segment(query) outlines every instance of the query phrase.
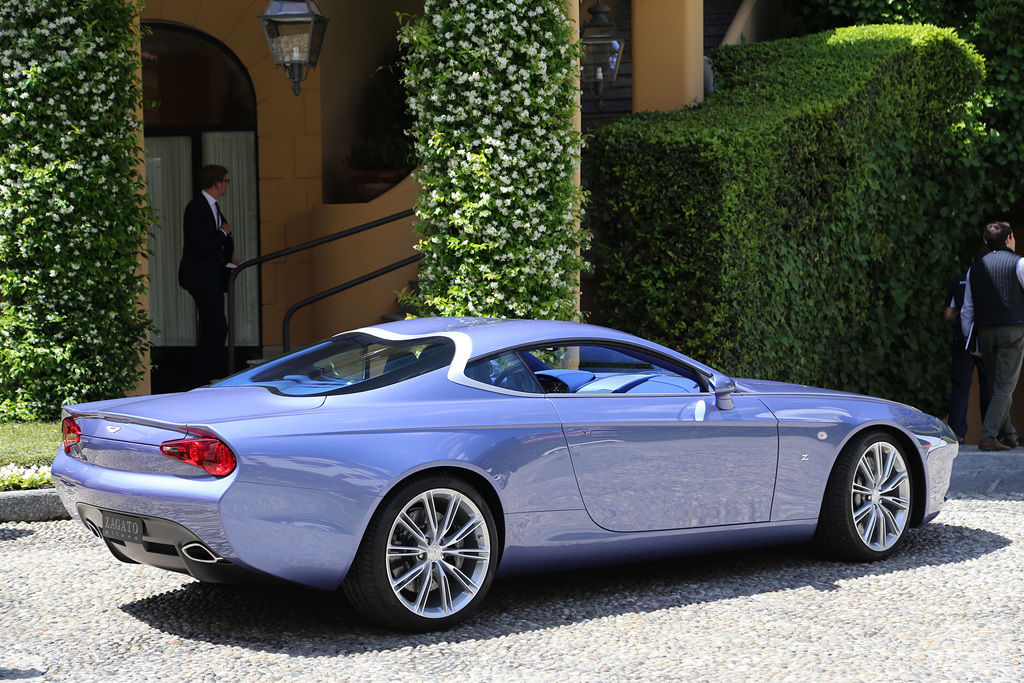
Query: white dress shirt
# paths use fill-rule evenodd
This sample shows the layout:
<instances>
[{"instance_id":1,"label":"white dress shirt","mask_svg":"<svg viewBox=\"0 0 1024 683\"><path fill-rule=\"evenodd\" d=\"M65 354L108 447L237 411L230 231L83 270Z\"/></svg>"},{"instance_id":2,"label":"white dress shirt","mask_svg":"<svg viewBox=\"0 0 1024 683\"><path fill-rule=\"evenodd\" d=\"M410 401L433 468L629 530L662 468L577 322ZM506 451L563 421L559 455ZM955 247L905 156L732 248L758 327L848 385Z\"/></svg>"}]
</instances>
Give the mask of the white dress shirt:
<instances>
[{"instance_id":1,"label":"white dress shirt","mask_svg":"<svg viewBox=\"0 0 1024 683\"><path fill-rule=\"evenodd\" d=\"M219 210L218 201L204 190L203 189L202 194L208 203L215 220L215 224L222 233L226 235L228 234L221 228L222 222L222 214Z\"/></svg>"}]
</instances>

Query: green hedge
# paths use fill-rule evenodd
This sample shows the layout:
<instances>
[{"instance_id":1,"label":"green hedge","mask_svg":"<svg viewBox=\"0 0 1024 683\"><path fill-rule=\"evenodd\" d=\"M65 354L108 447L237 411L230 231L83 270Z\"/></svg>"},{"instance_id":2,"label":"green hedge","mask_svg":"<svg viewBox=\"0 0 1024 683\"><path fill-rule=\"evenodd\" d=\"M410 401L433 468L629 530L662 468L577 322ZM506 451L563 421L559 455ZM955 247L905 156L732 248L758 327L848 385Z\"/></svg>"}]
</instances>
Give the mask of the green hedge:
<instances>
[{"instance_id":1,"label":"green hedge","mask_svg":"<svg viewBox=\"0 0 1024 683\"><path fill-rule=\"evenodd\" d=\"M1024 157L1024 40L1024 0L976 0L968 3L950 0L789 0L790 9L802 31L808 33L836 27L872 23L926 23L955 28L963 39L973 44L985 59L986 75L979 100L979 120L985 125L974 145L972 158L966 160L958 172L970 174L974 181L968 199L973 210L973 223L979 227L995 219L1008 220L1018 229L1024 225L1024 175L1011 171ZM963 250L964 257L972 253L977 241Z\"/></svg>"},{"instance_id":2,"label":"green hedge","mask_svg":"<svg viewBox=\"0 0 1024 683\"><path fill-rule=\"evenodd\" d=\"M913 403L935 413L944 410L949 331L940 314L953 258L969 230L962 197L974 179L959 171L978 131L968 109L983 76L982 59L951 31L923 26L873 26L838 30L801 38L718 49L713 58L720 89L699 106L678 111L635 114L599 130L591 144L592 224L599 247L602 280L597 307L609 324L655 339L738 376L757 376L875 394Z\"/></svg>"},{"instance_id":3,"label":"green hedge","mask_svg":"<svg viewBox=\"0 0 1024 683\"><path fill-rule=\"evenodd\" d=\"M151 219L140 172L139 135L141 123L136 113L140 100L137 5L121 0L25 0L17 2L0 0L0 420L57 419L62 404L122 396L142 379L141 356L150 324L138 304L148 280L137 272Z\"/></svg>"},{"instance_id":4,"label":"green hedge","mask_svg":"<svg viewBox=\"0 0 1024 683\"><path fill-rule=\"evenodd\" d=\"M844 26L891 23L928 23L946 27L960 28L970 22L969 16L976 8L999 0L889 0L784 0L784 4L800 33L812 33Z\"/></svg>"}]
</instances>

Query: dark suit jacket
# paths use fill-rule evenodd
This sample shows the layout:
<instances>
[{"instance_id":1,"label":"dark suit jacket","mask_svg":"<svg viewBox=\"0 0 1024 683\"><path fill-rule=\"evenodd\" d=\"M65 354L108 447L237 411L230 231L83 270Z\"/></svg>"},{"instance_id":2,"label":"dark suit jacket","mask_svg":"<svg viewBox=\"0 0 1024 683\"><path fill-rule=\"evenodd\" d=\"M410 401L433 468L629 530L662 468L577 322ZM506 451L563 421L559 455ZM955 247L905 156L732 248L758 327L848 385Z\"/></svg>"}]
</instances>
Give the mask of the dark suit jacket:
<instances>
[{"instance_id":1,"label":"dark suit jacket","mask_svg":"<svg viewBox=\"0 0 1024 683\"><path fill-rule=\"evenodd\" d=\"M184 214L184 241L178 276L180 286L192 292L210 293L222 291L222 272L226 263L231 261L233 253L233 240L231 235L226 235L216 227L216 222L209 204L203 194L188 202Z\"/></svg>"}]
</instances>

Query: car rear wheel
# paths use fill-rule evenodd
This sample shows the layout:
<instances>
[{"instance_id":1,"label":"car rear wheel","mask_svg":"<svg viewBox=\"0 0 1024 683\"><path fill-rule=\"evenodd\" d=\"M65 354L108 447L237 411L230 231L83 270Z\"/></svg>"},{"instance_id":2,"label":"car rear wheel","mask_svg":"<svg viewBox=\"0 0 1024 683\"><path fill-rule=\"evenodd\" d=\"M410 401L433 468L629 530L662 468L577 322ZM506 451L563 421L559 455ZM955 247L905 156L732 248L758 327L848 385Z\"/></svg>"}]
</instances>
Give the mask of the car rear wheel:
<instances>
[{"instance_id":1,"label":"car rear wheel","mask_svg":"<svg viewBox=\"0 0 1024 683\"><path fill-rule=\"evenodd\" d=\"M496 529L492 514L482 496L469 484L455 477L435 476L413 482L388 496L370 524L344 586L347 597L365 616L384 625L412 631L425 631L445 629L463 620L479 607L493 580L497 556Z\"/></svg>"},{"instance_id":2,"label":"car rear wheel","mask_svg":"<svg viewBox=\"0 0 1024 683\"><path fill-rule=\"evenodd\" d=\"M904 543L909 524L913 491L911 476L904 453L892 437L881 432L869 432L852 440L841 452L828 482L818 525L817 540L828 551L839 558L860 561L876 561L890 556Z\"/></svg>"}]
</instances>

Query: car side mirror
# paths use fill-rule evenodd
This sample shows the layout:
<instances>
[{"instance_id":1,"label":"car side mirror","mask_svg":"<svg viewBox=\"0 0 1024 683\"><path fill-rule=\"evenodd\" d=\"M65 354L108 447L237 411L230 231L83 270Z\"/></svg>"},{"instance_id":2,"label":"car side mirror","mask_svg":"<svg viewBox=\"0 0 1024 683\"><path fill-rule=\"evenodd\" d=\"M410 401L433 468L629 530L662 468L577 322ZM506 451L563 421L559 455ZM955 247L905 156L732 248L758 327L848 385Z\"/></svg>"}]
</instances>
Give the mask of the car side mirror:
<instances>
[{"instance_id":1,"label":"car side mirror","mask_svg":"<svg viewBox=\"0 0 1024 683\"><path fill-rule=\"evenodd\" d=\"M730 410L734 408L734 404L732 396L736 388L735 382L732 379L724 377L718 377L715 382L714 391L716 399L716 407L720 410Z\"/></svg>"}]
</instances>

